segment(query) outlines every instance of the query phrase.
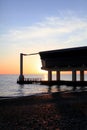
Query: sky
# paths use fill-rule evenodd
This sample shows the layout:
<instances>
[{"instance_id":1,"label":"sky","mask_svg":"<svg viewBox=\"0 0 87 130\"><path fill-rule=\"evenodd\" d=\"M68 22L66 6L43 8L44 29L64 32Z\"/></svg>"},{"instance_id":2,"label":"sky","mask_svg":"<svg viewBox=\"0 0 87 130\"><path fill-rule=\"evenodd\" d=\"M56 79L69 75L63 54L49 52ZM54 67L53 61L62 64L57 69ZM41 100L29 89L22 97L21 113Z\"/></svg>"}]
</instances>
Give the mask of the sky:
<instances>
[{"instance_id":1,"label":"sky","mask_svg":"<svg viewBox=\"0 0 87 130\"><path fill-rule=\"evenodd\" d=\"M20 53L26 53L30 54L33 53L37 53L41 51L52 50L57 49L70 48L74 47L87 46L87 0L0 0L0 74L19 74L20 70ZM39 55L35 55L37 56L31 56L23 57L24 61L24 73L26 74L30 74L34 73L39 74L37 73L42 73L41 68L41 61Z\"/></svg>"}]
</instances>

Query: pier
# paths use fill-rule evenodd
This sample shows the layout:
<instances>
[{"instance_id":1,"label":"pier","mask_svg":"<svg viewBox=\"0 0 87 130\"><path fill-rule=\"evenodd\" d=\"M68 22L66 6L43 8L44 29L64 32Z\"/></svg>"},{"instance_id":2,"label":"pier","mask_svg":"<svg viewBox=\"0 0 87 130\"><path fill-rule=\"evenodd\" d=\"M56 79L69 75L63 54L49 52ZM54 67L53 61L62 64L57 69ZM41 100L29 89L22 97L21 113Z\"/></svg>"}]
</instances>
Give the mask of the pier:
<instances>
[{"instance_id":1,"label":"pier","mask_svg":"<svg viewBox=\"0 0 87 130\"><path fill-rule=\"evenodd\" d=\"M32 83L49 84L65 84L63 83L68 84L74 85L73 84L77 85L79 84L83 85L87 85L87 81L84 80L84 71L87 71L87 46L83 47L80 47L64 49L55 50L39 52L39 53L30 54L26 54L20 53L20 75L18 80L17 83ZM48 73L48 79L47 81L43 81L36 79L36 81L34 80L31 81L29 80L26 81L24 78L23 71L23 56L30 55L36 55L34 54L39 54L40 56L40 60L41 58L42 65L41 69L46 70ZM72 71L72 81L61 81L61 71ZM54 82L52 79L52 71L55 71L56 73L56 79ZM80 73L80 81L77 81L76 76L77 78L77 71L81 72Z\"/></svg>"}]
</instances>

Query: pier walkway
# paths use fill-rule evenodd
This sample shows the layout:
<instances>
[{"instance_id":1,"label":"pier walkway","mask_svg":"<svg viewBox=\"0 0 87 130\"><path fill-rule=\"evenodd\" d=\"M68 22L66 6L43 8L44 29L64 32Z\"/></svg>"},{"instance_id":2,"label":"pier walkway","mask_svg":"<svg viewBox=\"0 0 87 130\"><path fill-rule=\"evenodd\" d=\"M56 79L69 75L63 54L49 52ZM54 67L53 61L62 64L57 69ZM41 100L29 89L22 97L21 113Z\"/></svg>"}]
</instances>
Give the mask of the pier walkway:
<instances>
[{"instance_id":1,"label":"pier walkway","mask_svg":"<svg viewBox=\"0 0 87 130\"><path fill-rule=\"evenodd\" d=\"M84 87L82 86L87 86L87 81L68 81L62 80L58 81L54 80L50 81L42 80L39 78L24 78L24 81L20 81L18 78L17 83L20 84L33 84L46 85L50 86L57 85L61 85L74 86L79 86Z\"/></svg>"}]
</instances>

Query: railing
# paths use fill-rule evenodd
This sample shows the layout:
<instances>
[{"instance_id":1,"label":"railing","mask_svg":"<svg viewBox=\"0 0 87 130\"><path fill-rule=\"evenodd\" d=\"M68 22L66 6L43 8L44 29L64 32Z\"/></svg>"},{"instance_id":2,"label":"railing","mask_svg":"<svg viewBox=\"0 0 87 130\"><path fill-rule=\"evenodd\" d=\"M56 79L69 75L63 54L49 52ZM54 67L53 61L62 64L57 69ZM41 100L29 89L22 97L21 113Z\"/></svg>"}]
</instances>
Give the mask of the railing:
<instances>
[{"instance_id":1,"label":"railing","mask_svg":"<svg viewBox=\"0 0 87 130\"><path fill-rule=\"evenodd\" d=\"M41 81L41 78L24 78L24 81Z\"/></svg>"},{"instance_id":2,"label":"railing","mask_svg":"<svg viewBox=\"0 0 87 130\"><path fill-rule=\"evenodd\" d=\"M28 81L33 82L40 82L41 80L41 78L24 78L23 82L30 82ZM20 81L18 77L17 82L21 82Z\"/></svg>"}]
</instances>

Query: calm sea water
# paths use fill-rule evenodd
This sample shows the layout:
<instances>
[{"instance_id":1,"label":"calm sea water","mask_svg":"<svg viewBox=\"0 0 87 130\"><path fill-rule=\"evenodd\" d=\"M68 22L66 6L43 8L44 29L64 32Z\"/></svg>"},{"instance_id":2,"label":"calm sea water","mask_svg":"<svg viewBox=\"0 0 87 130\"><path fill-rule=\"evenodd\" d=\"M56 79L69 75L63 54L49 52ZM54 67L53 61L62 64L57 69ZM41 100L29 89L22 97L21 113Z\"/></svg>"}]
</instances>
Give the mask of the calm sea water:
<instances>
[{"instance_id":1,"label":"calm sea water","mask_svg":"<svg viewBox=\"0 0 87 130\"><path fill-rule=\"evenodd\" d=\"M33 84L29 84L21 85L17 84L18 75L0 75L0 97L12 97L25 96L38 94L51 92L55 92L59 91L58 85L57 87L56 85L51 87L51 89L49 86L43 85ZM47 75L25 75L25 78L40 78L45 80L47 79ZM61 76L61 80L71 80L72 78L71 74L65 75L67 74L62 74ZM72 91L72 87L70 86L66 87L68 86L63 85L61 87L60 85L60 90L63 91ZM87 76L85 73L85 80L87 80ZM77 80L79 80L79 75L78 73ZM80 89L77 85L77 90L79 90ZM55 79L55 75L53 75L53 79Z\"/></svg>"}]
</instances>

